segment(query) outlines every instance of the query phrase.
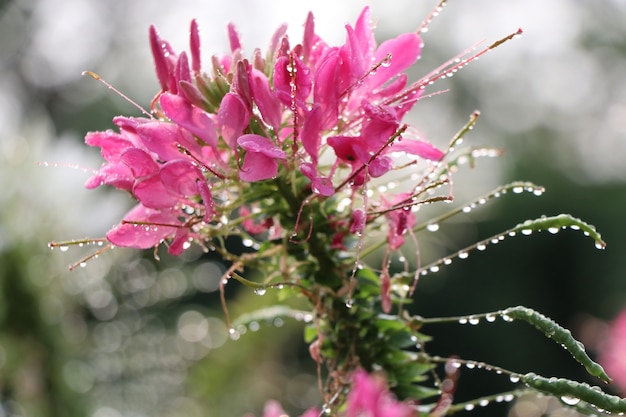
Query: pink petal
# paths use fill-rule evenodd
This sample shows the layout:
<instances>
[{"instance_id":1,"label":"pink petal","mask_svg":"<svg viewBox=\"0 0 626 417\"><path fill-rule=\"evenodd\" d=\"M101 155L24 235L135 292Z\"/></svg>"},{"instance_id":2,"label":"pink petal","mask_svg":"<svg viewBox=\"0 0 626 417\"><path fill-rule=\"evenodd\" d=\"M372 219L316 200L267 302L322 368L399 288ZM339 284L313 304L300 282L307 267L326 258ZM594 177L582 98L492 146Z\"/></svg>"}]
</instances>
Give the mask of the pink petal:
<instances>
[{"instance_id":1,"label":"pink petal","mask_svg":"<svg viewBox=\"0 0 626 417\"><path fill-rule=\"evenodd\" d=\"M338 120L339 108L339 94L338 90L339 78L339 74L338 70L341 65L341 58L337 55L332 55L327 58L319 67L315 75L314 100L315 104L320 106L322 113L321 117L322 125L322 129L329 129L336 125Z\"/></svg>"},{"instance_id":2,"label":"pink petal","mask_svg":"<svg viewBox=\"0 0 626 417\"><path fill-rule=\"evenodd\" d=\"M101 185L109 185L122 190L131 191L134 183L134 177L130 169L124 163L111 163L104 166L95 174L86 181L85 186L86 188L91 189L95 188Z\"/></svg>"},{"instance_id":3,"label":"pink petal","mask_svg":"<svg viewBox=\"0 0 626 417\"><path fill-rule=\"evenodd\" d=\"M330 196L334 194L335 190L331 180L327 177L319 176L316 167L311 163L303 163L300 167L301 172L311 181L311 185L313 193L319 194L325 196Z\"/></svg>"},{"instance_id":4,"label":"pink petal","mask_svg":"<svg viewBox=\"0 0 626 417\"><path fill-rule=\"evenodd\" d=\"M379 156L372 161L368 166L368 172L372 177L377 178L385 174L393 168L393 161L390 157L384 156Z\"/></svg>"},{"instance_id":5,"label":"pink petal","mask_svg":"<svg viewBox=\"0 0 626 417\"><path fill-rule=\"evenodd\" d=\"M232 23L228 23L227 26L228 35L230 46L231 52L234 52L242 48L241 40L236 28Z\"/></svg>"},{"instance_id":6,"label":"pink petal","mask_svg":"<svg viewBox=\"0 0 626 417\"><path fill-rule=\"evenodd\" d=\"M210 146L217 147L217 135L215 125L209 114L198 108L192 105L186 100L180 96L166 93L160 96L160 103L163 110L167 116L169 118L189 131Z\"/></svg>"},{"instance_id":7,"label":"pink petal","mask_svg":"<svg viewBox=\"0 0 626 417\"><path fill-rule=\"evenodd\" d=\"M183 252L185 248L185 244L190 241L189 237L190 237L189 229L185 228L178 228L175 233L174 239L172 241L169 245L168 249L168 253L174 256L178 256Z\"/></svg>"},{"instance_id":8,"label":"pink petal","mask_svg":"<svg viewBox=\"0 0 626 417\"><path fill-rule=\"evenodd\" d=\"M358 162L365 163L369 161L369 156L366 145L361 137L337 136L327 138L327 142L333 149L337 157L345 162L352 163Z\"/></svg>"},{"instance_id":9,"label":"pink petal","mask_svg":"<svg viewBox=\"0 0 626 417\"><path fill-rule=\"evenodd\" d=\"M168 91L170 84L170 65L167 57L173 52L167 42L162 40L159 35L158 32L154 26L150 26L149 33L150 43L156 69L157 77L163 91Z\"/></svg>"},{"instance_id":10,"label":"pink petal","mask_svg":"<svg viewBox=\"0 0 626 417\"><path fill-rule=\"evenodd\" d=\"M306 116L303 125L300 137L301 142L305 150L315 164L318 162L319 152L321 144L323 110L317 103Z\"/></svg>"},{"instance_id":11,"label":"pink petal","mask_svg":"<svg viewBox=\"0 0 626 417\"><path fill-rule=\"evenodd\" d=\"M286 158L286 153L280 149L268 138L254 134L247 134L239 137L237 141L238 145L240 146L249 153L260 153L269 158L284 159Z\"/></svg>"},{"instance_id":12,"label":"pink petal","mask_svg":"<svg viewBox=\"0 0 626 417\"><path fill-rule=\"evenodd\" d=\"M85 138L85 141L88 145L101 148L101 154L104 159L108 161L118 161L123 151L134 146L133 143L125 139L119 134L111 130L100 132L88 132Z\"/></svg>"},{"instance_id":13,"label":"pink petal","mask_svg":"<svg viewBox=\"0 0 626 417\"><path fill-rule=\"evenodd\" d=\"M172 91L172 93L177 93L179 84L182 81L191 82L191 75L188 61L187 56L185 52L181 52L178 58L176 65L176 70L175 75L176 82L175 86L177 91Z\"/></svg>"},{"instance_id":14,"label":"pink petal","mask_svg":"<svg viewBox=\"0 0 626 417\"><path fill-rule=\"evenodd\" d=\"M173 194L183 197L193 196L198 194L198 189L196 183L199 181L206 181L199 169L189 161L185 160L174 160L163 165L160 171L160 178L167 190Z\"/></svg>"},{"instance_id":15,"label":"pink petal","mask_svg":"<svg viewBox=\"0 0 626 417\"><path fill-rule=\"evenodd\" d=\"M176 213L169 211L163 211L151 209L141 205L137 205L124 217L124 221L145 223L146 225L122 223L116 226L108 232L106 236L108 240L116 246L137 248L138 249L146 249L157 246L164 239L177 231L178 227L163 226L168 224L177 225L181 224L177 218Z\"/></svg>"},{"instance_id":16,"label":"pink petal","mask_svg":"<svg viewBox=\"0 0 626 417\"><path fill-rule=\"evenodd\" d=\"M422 158L435 161L440 161L443 157L445 155L444 152L438 149L430 143L422 141L416 140L404 140L394 143L394 151L398 151L405 152L412 155L416 155Z\"/></svg>"},{"instance_id":17,"label":"pink petal","mask_svg":"<svg viewBox=\"0 0 626 417\"><path fill-rule=\"evenodd\" d=\"M154 175L136 183L133 189L133 193L135 196L145 207L157 209L161 209L172 208L177 205L180 200L180 198L170 193L167 188L163 183L157 172Z\"/></svg>"},{"instance_id":18,"label":"pink petal","mask_svg":"<svg viewBox=\"0 0 626 417\"><path fill-rule=\"evenodd\" d=\"M364 211L360 209L357 209L352 212L350 227L349 230L351 234L361 234L364 230L367 218L367 217Z\"/></svg>"},{"instance_id":19,"label":"pink petal","mask_svg":"<svg viewBox=\"0 0 626 417\"><path fill-rule=\"evenodd\" d=\"M250 119L250 112L245 105L241 98L237 95L233 93L227 93L222 100L220 107L217 114L219 128L222 136L225 141L232 149L236 148L237 137L241 136L244 130L248 126Z\"/></svg>"},{"instance_id":20,"label":"pink petal","mask_svg":"<svg viewBox=\"0 0 626 417\"><path fill-rule=\"evenodd\" d=\"M298 103L304 103L309 96L313 86L313 81L310 69L305 65L299 57L293 56L281 56L276 61L274 71L274 87L275 91L280 92L279 96L285 105L291 106L292 86L293 77L295 79L295 98ZM290 71L292 58L295 72Z\"/></svg>"},{"instance_id":21,"label":"pink petal","mask_svg":"<svg viewBox=\"0 0 626 417\"><path fill-rule=\"evenodd\" d=\"M178 126L174 124L165 122L156 121L143 124L137 127L137 132L144 146L149 150L157 154L160 160L165 161L180 159L185 157L178 148L180 144L191 147L190 151L198 151L199 146L192 140L186 139Z\"/></svg>"},{"instance_id":22,"label":"pink petal","mask_svg":"<svg viewBox=\"0 0 626 417\"><path fill-rule=\"evenodd\" d=\"M129 167L132 173L135 178L141 178L154 173L160 169L158 165L149 154L142 150L137 148L129 148L121 155L120 160Z\"/></svg>"},{"instance_id":23,"label":"pink petal","mask_svg":"<svg viewBox=\"0 0 626 417\"><path fill-rule=\"evenodd\" d=\"M261 153L255 152L249 152L245 155L243 164L239 173L239 178L244 181L253 182L272 178L276 177L278 169L278 164L276 160Z\"/></svg>"},{"instance_id":24,"label":"pink petal","mask_svg":"<svg viewBox=\"0 0 626 417\"><path fill-rule=\"evenodd\" d=\"M191 67L194 74L198 74L201 69L201 60L200 47L199 32L198 25L195 19L191 21L190 34L190 41L191 63Z\"/></svg>"},{"instance_id":25,"label":"pink petal","mask_svg":"<svg viewBox=\"0 0 626 417\"><path fill-rule=\"evenodd\" d=\"M376 51L374 58L375 64L384 61L389 54L392 58L388 65L381 65L376 72L368 77L366 84L367 88L374 89L379 87L390 80L394 77L414 64L420 56L422 41L418 34L412 33L406 33L382 43Z\"/></svg>"},{"instance_id":26,"label":"pink petal","mask_svg":"<svg viewBox=\"0 0 626 417\"><path fill-rule=\"evenodd\" d=\"M278 130L280 127L282 119L282 107L281 103L276 96L270 89L270 85L267 76L260 71L252 68L250 75L250 85L252 89L253 98L262 116L264 121L274 128L274 130Z\"/></svg>"}]
</instances>

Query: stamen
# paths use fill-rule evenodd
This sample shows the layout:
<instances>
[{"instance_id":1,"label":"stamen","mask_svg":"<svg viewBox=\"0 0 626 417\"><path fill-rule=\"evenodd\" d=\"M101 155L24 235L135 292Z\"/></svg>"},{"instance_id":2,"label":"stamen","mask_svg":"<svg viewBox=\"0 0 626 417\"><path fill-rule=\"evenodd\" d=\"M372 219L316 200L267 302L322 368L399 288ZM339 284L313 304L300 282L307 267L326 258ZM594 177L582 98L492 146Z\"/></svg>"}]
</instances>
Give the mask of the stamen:
<instances>
[{"instance_id":1,"label":"stamen","mask_svg":"<svg viewBox=\"0 0 626 417\"><path fill-rule=\"evenodd\" d=\"M439 14L443 9L447 2L447 0L441 0L439 3L431 12L422 23L416 32L418 34L424 33L428 31L428 26Z\"/></svg>"},{"instance_id":2,"label":"stamen","mask_svg":"<svg viewBox=\"0 0 626 417\"><path fill-rule=\"evenodd\" d=\"M151 119L155 119L154 116L127 96L121 92L105 80L103 79L97 74L91 71L85 71L81 74L87 75L102 83L110 89L116 93Z\"/></svg>"}]
</instances>

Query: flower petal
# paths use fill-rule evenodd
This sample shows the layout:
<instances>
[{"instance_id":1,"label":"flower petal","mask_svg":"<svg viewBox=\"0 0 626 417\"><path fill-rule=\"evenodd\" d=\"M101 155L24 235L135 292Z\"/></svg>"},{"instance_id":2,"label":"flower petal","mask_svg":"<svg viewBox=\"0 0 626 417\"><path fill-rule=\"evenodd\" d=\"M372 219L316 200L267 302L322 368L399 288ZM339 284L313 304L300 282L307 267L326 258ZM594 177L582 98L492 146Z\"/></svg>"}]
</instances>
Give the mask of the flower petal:
<instances>
[{"instance_id":1,"label":"flower petal","mask_svg":"<svg viewBox=\"0 0 626 417\"><path fill-rule=\"evenodd\" d=\"M160 98L161 107L168 118L186 129L210 146L217 147L217 137L215 125L209 114L191 104L184 98L180 96L172 94L163 94Z\"/></svg>"}]
</instances>

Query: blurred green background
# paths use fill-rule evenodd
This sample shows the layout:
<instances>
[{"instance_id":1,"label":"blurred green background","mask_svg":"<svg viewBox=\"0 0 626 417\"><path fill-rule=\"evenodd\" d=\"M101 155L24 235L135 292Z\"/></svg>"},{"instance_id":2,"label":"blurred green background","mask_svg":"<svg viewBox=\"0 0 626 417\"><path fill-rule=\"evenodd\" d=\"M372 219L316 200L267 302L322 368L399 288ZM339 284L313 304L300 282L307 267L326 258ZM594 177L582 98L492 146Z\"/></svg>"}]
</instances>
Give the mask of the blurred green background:
<instances>
[{"instance_id":1,"label":"blurred green background","mask_svg":"<svg viewBox=\"0 0 626 417\"><path fill-rule=\"evenodd\" d=\"M118 248L70 274L66 267L90 250L49 251L47 241L102 236L133 204L123 193L110 190L85 191L82 184L101 161L98 151L82 145L85 132L110 128L113 115L138 114L137 110L100 84L80 75L83 70L94 70L141 105L148 106L157 89L147 38L148 25L155 24L177 50L186 49L189 20L196 17L201 25L203 57L227 52L226 21L237 23L247 51L266 46L278 23L289 22L291 39L298 40L307 10L315 12L318 31L334 45L342 42L345 22L353 22L364 4L371 4L380 40L414 29L435 5L435 1L251 1L155 1L19 0L0 3L0 416L125 416L240 416L247 412L260 413L265 399L278 398L293 415L319 402L315 370L301 336L300 322L261 322L236 341L228 341L216 289L223 267L218 260L193 250L180 258L155 262L151 255ZM548 187L543 197L509 196L444 224L438 232L420 236L424 257L440 256L541 214L569 213L596 225L609 245L605 251L594 250L593 242L574 232L511 239L420 280L413 310L425 316L468 314L522 304L539 310L569 328L592 349L602 343L605 323L626 305L626 222L626 163L626 5L625 1L451 0L424 36L425 50L412 75L416 79L481 39L491 42L522 27L526 34L432 87L451 91L420 102L414 109L412 122L434 143L443 147L476 108L483 112L478 125L466 138L466 144L498 146L506 150L502 159L480 161L476 169L460 171L455 180L455 198L461 203L511 180L528 180ZM437 337L429 350L487 362L521 372L531 371L592 382L565 352L522 323L474 326L445 325L424 329ZM458 398L462 400L512 387L504 378L467 369L461 376ZM272 303L275 293L260 297L231 284L228 289L232 317ZM533 416L502 404L476 410L477 415Z\"/></svg>"}]
</instances>

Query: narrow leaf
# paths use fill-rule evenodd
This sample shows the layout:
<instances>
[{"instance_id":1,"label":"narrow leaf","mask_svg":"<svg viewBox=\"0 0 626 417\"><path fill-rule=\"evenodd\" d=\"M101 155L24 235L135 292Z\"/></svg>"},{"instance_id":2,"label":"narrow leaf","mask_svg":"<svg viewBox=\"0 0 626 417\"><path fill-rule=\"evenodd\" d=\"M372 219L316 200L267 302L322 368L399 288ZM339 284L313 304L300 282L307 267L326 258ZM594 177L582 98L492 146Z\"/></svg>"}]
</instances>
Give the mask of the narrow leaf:
<instances>
[{"instance_id":1,"label":"narrow leaf","mask_svg":"<svg viewBox=\"0 0 626 417\"><path fill-rule=\"evenodd\" d=\"M598 377L605 382L610 383L611 379L600 365L592 360L587 354L583 344L575 339L572 335L570 331L562 327L552 320L540 313L526 307L520 306L505 309L502 314L511 318L525 321L531 324L547 336L563 346L580 364L582 364L590 375Z\"/></svg>"},{"instance_id":2,"label":"narrow leaf","mask_svg":"<svg viewBox=\"0 0 626 417\"><path fill-rule=\"evenodd\" d=\"M521 381L530 387L544 393L554 395L560 398L567 404L572 404L579 400L584 401L599 409L613 413L626 413L626 400L614 395L607 394L600 390L585 383L582 383L562 378L547 378L531 373L520 376Z\"/></svg>"}]
</instances>

